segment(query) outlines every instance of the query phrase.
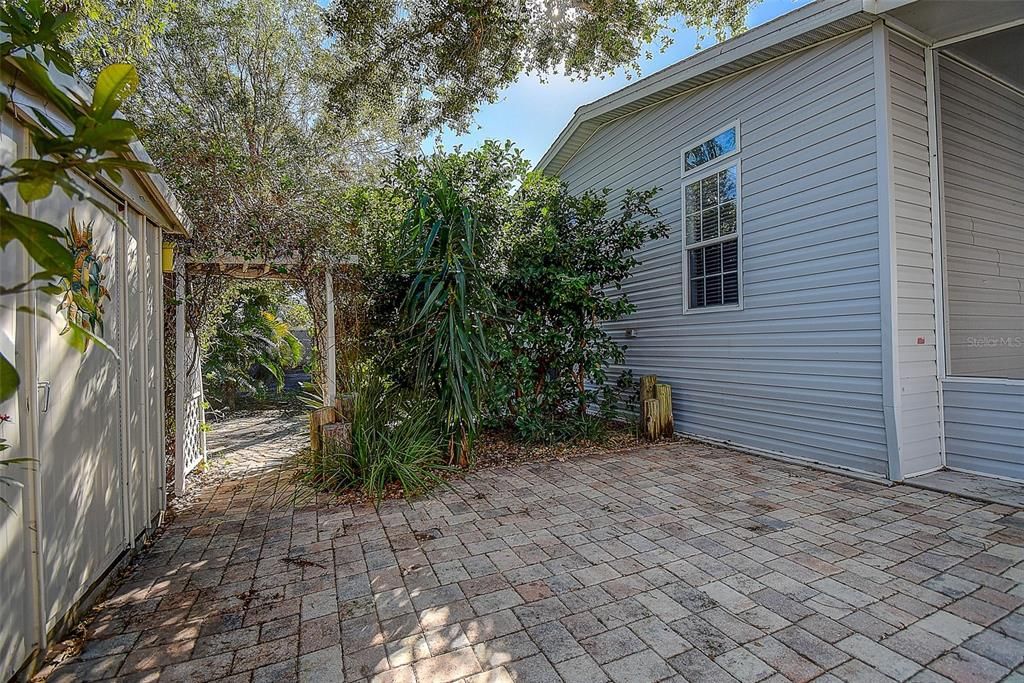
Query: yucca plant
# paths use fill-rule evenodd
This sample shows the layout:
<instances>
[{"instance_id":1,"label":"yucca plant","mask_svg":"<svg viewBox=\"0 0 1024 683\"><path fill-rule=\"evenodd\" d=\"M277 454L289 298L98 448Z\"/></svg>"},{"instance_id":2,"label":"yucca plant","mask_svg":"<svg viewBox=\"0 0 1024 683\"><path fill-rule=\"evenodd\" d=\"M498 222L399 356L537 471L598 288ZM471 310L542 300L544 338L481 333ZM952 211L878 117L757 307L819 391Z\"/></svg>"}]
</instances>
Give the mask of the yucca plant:
<instances>
[{"instance_id":1,"label":"yucca plant","mask_svg":"<svg viewBox=\"0 0 1024 683\"><path fill-rule=\"evenodd\" d=\"M417 193L415 206L408 212L404 224L414 250L414 270L403 308L409 341L417 361L416 383L421 395L436 395L442 421L448 433L448 457L451 464L467 465L470 447L481 419L482 401L490 380L490 356L488 342L488 322L497 313L490 279L480 266L483 245L479 237L480 227L467 201L453 185L443 167L427 170Z\"/></svg>"}]
</instances>

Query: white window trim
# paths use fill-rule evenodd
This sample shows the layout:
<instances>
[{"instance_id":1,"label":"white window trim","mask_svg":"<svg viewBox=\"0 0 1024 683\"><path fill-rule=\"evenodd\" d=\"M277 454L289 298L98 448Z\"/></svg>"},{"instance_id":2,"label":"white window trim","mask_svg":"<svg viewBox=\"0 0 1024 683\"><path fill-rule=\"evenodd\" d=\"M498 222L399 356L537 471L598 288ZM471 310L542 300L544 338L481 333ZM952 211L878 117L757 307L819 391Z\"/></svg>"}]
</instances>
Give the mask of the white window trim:
<instances>
[{"instance_id":1,"label":"white window trim","mask_svg":"<svg viewBox=\"0 0 1024 683\"><path fill-rule=\"evenodd\" d=\"M738 140L739 130L737 125L737 150L718 158L691 171L681 182L681 226L683 301L683 315L712 313L727 311L742 311L744 306L743 285L742 224L742 176L741 159L733 157L739 152L739 144ZM685 189L687 185L719 172L731 166L736 166L736 235L722 236L701 242L692 248L698 248L735 239L737 244L737 277L738 299L736 304L723 304L711 306L693 307L689 306L689 295L688 252L691 247L686 244L686 222L687 210ZM695 145L684 148L689 150Z\"/></svg>"},{"instance_id":2,"label":"white window trim","mask_svg":"<svg viewBox=\"0 0 1024 683\"><path fill-rule=\"evenodd\" d=\"M681 178L703 172L708 168L734 156L740 153L741 149L741 136L740 122L737 120L732 123L721 128L708 135L699 138L684 146L680 153L680 160ZM735 129L735 136L736 144L733 150L725 154L689 170L686 169L686 162L685 158L686 152L697 146L715 138L730 129Z\"/></svg>"}]
</instances>

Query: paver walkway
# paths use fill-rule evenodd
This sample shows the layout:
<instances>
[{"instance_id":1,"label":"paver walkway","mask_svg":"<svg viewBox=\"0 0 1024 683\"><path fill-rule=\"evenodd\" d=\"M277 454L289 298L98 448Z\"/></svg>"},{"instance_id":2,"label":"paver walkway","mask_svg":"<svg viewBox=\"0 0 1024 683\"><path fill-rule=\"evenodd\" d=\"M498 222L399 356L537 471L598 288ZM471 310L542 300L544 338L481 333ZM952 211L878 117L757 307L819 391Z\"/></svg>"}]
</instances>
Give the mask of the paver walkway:
<instances>
[{"instance_id":1,"label":"paver walkway","mask_svg":"<svg viewBox=\"0 0 1024 683\"><path fill-rule=\"evenodd\" d=\"M305 415L295 411L267 410L233 417L225 421L212 423L212 430L207 436L208 456L212 468L218 475L242 478L270 469L277 469L289 462L297 451L309 443L308 423Z\"/></svg>"},{"instance_id":2,"label":"paver walkway","mask_svg":"<svg viewBox=\"0 0 1024 683\"><path fill-rule=\"evenodd\" d=\"M51 680L93 680L117 676L125 680L336 681L605 681L805 681L809 680L1024 681L1019 671L1024 655L1024 512L907 487L885 487L702 445L674 443L632 452L479 472L432 500L371 506L274 507L270 502L284 478L279 467L252 468L246 476L210 486L181 512L90 626L90 638L79 658L57 670Z\"/></svg>"}]
</instances>

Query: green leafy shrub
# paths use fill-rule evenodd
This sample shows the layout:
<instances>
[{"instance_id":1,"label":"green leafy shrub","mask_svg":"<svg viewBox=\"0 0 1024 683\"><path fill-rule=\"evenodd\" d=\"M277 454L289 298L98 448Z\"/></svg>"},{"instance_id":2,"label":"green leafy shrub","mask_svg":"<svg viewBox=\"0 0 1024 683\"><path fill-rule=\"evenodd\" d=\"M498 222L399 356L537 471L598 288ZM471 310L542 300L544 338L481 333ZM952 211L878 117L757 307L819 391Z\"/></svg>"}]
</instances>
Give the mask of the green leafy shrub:
<instances>
[{"instance_id":1,"label":"green leafy shrub","mask_svg":"<svg viewBox=\"0 0 1024 683\"><path fill-rule=\"evenodd\" d=\"M606 191L573 195L560 179L529 172L516 148L490 141L473 152L438 153L399 161L380 185L353 193L352 212L361 236L359 250L367 315L363 332L365 353L397 384L438 405L439 420L448 438L450 463L464 465L476 433L483 424L515 428L524 440L548 442L600 436L599 420L587 417L608 418L628 395L632 376L627 372L608 373L624 360L624 349L606 330L606 324L633 313L634 308L620 288L638 262L635 253L648 240L666 236L667 230L652 203L656 190L629 191L612 207Z\"/></svg>"},{"instance_id":2,"label":"green leafy shrub","mask_svg":"<svg viewBox=\"0 0 1024 683\"><path fill-rule=\"evenodd\" d=\"M418 391L420 396L437 401L438 418L448 435L449 462L465 465L482 418L493 368L490 348L497 312L492 286L502 266L501 248L516 186L528 168L520 153L510 144L486 143L474 151L435 154L399 160L384 178L383 185L353 193L352 205L361 233L359 248L367 315L363 346L367 356L400 385Z\"/></svg>"},{"instance_id":3,"label":"green leafy shrub","mask_svg":"<svg viewBox=\"0 0 1024 683\"><path fill-rule=\"evenodd\" d=\"M279 392L283 386L285 371L297 366L302 361L303 347L296 337L291 334L288 323L277 315L278 305L271 289L258 285L242 285L233 289L224 308L213 321L213 329L204 354L204 383L208 394L214 402L233 408L241 395L263 396L268 379L274 383Z\"/></svg>"},{"instance_id":4,"label":"green leafy shrub","mask_svg":"<svg viewBox=\"0 0 1024 683\"><path fill-rule=\"evenodd\" d=\"M437 424L435 404L398 385L371 365L363 364L348 372L355 393L352 426L352 453L343 453L326 447L322 453L308 453L300 464L300 481L317 490L337 492L357 487L374 500L380 500L396 482L406 495L420 493L445 482L442 475L447 469L443 456L443 435Z\"/></svg>"},{"instance_id":5,"label":"green leafy shrub","mask_svg":"<svg viewBox=\"0 0 1024 683\"><path fill-rule=\"evenodd\" d=\"M501 251L507 222L516 188L522 181L528 165L514 145L487 141L479 148L471 151L437 152L431 155L401 159L390 168L379 185L357 188L350 193L347 209L352 216L359 236L354 247L359 256L360 270L364 286L366 319L364 353L373 357L381 368L398 377L408 368L399 347L404 341L393 335L424 245L407 221L425 193L433 193L439 177L444 177L450 190L473 216L475 258L479 270L488 274L490 282L503 266Z\"/></svg>"},{"instance_id":6,"label":"green leafy shrub","mask_svg":"<svg viewBox=\"0 0 1024 683\"><path fill-rule=\"evenodd\" d=\"M625 348L607 333L606 324L630 315L636 308L621 291L623 282L638 262L635 253L646 241L667 236L667 227L651 203L656 190L626 192L615 212L610 212L606 192L586 192L574 197L560 179L534 174L528 175L514 201L506 250L506 268L494 284L498 300L502 302L502 333L496 340L495 380L489 407L492 419L509 421L529 440L536 440L537 424L544 425L557 439L593 422L584 417L593 408L603 417L610 417L631 387L631 374L621 372L613 383L609 381L608 369L623 362Z\"/></svg>"}]
</instances>

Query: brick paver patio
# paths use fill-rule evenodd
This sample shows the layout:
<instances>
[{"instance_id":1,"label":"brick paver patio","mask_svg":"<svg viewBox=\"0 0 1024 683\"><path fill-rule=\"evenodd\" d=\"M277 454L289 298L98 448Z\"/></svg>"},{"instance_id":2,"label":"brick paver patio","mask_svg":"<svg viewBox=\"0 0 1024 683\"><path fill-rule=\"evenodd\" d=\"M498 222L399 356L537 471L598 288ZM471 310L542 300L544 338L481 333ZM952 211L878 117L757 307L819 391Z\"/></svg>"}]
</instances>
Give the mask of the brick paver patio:
<instances>
[{"instance_id":1,"label":"brick paver patio","mask_svg":"<svg viewBox=\"0 0 1024 683\"><path fill-rule=\"evenodd\" d=\"M698 444L673 443L626 453L478 472L433 499L373 507L270 505L284 478L277 464L208 487L178 515L89 627L89 639L79 657L55 670L53 680L291 681L581 681L927 681L1024 681L1024 512L902 486L890 488Z\"/></svg>"}]
</instances>

